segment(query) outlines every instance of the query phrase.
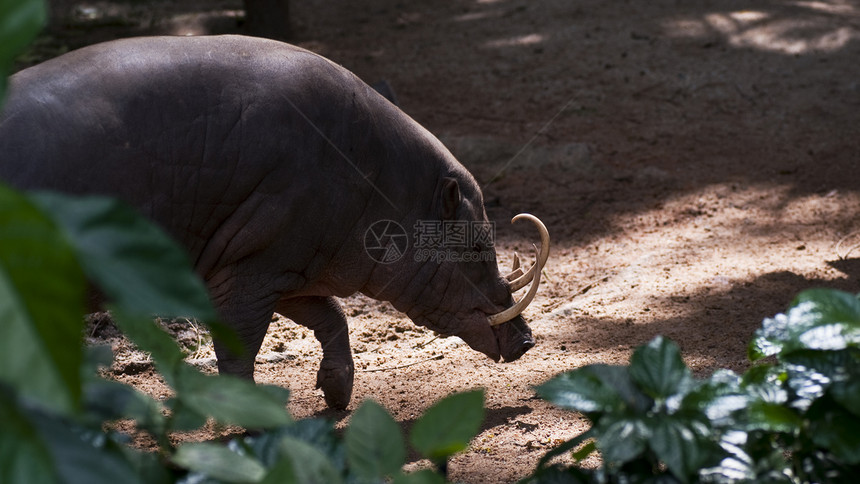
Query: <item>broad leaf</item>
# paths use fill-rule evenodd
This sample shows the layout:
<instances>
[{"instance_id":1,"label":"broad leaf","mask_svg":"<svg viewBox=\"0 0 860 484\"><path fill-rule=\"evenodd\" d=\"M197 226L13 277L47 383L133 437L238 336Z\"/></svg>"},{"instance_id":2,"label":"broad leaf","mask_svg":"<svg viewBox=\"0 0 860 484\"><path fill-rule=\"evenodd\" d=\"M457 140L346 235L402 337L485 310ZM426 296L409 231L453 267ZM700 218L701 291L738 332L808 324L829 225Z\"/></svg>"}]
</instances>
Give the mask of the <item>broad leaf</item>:
<instances>
[{"instance_id":1,"label":"broad leaf","mask_svg":"<svg viewBox=\"0 0 860 484\"><path fill-rule=\"evenodd\" d=\"M629 370L630 376L651 398L663 400L687 390L691 376L690 371L684 363L677 345L661 336L657 336L646 345L638 347L632 355Z\"/></svg>"},{"instance_id":2,"label":"broad leaf","mask_svg":"<svg viewBox=\"0 0 860 484\"><path fill-rule=\"evenodd\" d=\"M406 460L406 448L404 439L399 426L383 407L371 400L366 400L353 414L344 436L350 468L358 477L369 479L378 479L393 474L399 470Z\"/></svg>"},{"instance_id":3,"label":"broad leaf","mask_svg":"<svg viewBox=\"0 0 860 484\"><path fill-rule=\"evenodd\" d=\"M206 424L208 420L208 415L200 412L186 405L176 397L168 399L165 403L165 407L170 410L170 417L168 421L169 425L169 431L176 431L180 432L197 430Z\"/></svg>"},{"instance_id":4,"label":"broad leaf","mask_svg":"<svg viewBox=\"0 0 860 484\"><path fill-rule=\"evenodd\" d=\"M50 213L77 251L79 259L88 276L107 296L116 308L131 315L156 315L168 317L194 316L205 321L215 321L216 315L202 281L194 272L185 252L160 230L123 203L105 197L70 197L55 193L41 192L30 195L34 202Z\"/></svg>"},{"instance_id":5,"label":"broad leaf","mask_svg":"<svg viewBox=\"0 0 860 484\"><path fill-rule=\"evenodd\" d=\"M0 0L0 106L5 95L6 77L12 66L14 60L35 37L45 23L46 17L46 4L44 0Z\"/></svg>"},{"instance_id":6,"label":"broad leaf","mask_svg":"<svg viewBox=\"0 0 860 484\"><path fill-rule=\"evenodd\" d=\"M260 385L255 385L253 381L242 379L228 375L205 375L184 364L180 369L176 384L177 398L182 404L203 415L208 415L222 423L233 424L248 428L259 429L271 428L290 423L292 420L285 408L288 392L282 388L276 390Z\"/></svg>"},{"instance_id":7,"label":"broad leaf","mask_svg":"<svg viewBox=\"0 0 860 484\"><path fill-rule=\"evenodd\" d=\"M157 435L165 430L165 419L162 413L163 407L149 396L128 385L99 378L93 378L84 385L83 403L88 417L98 419L95 423L123 418L133 419L139 428L146 429Z\"/></svg>"},{"instance_id":8,"label":"broad leaf","mask_svg":"<svg viewBox=\"0 0 860 484\"><path fill-rule=\"evenodd\" d=\"M860 464L860 420L856 415L841 407L829 397L825 397L816 401L809 410L806 416L809 420L809 434L815 444L829 450L840 459L849 464Z\"/></svg>"},{"instance_id":9,"label":"broad leaf","mask_svg":"<svg viewBox=\"0 0 860 484\"><path fill-rule=\"evenodd\" d=\"M78 405L80 394L80 366L83 361L81 339L86 283L73 252L60 235L54 224L22 195L0 184L0 381L7 382L22 393L56 409L67 412Z\"/></svg>"},{"instance_id":10,"label":"broad leaf","mask_svg":"<svg viewBox=\"0 0 860 484\"><path fill-rule=\"evenodd\" d=\"M740 388L741 378L729 370L718 370L709 379L694 387L681 401L680 410L688 412L693 412L704 415L716 424L725 424L729 425L734 423L733 414L742 411L748 404L750 397Z\"/></svg>"},{"instance_id":11,"label":"broad leaf","mask_svg":"<svg viewBox=\"0 0 860 484\"><path fill-rule=\"evenodd\" d=\"M330 457L337 468L342 468L346 466L345 451L341 441L335 433L334 423L328 419L318 418L308 418L295 421L290 424L261 434L245 441L255 456L259 458L263 464L273 468L281 457L281 443L283 438L288 437L308 443Z\"/></svg>"},{"instance_id":12,"label":"broad leaf","mask_svg":"<svg viewBox=\"0 0 860 484\"><path fill-rule=\"evenodd\" d=\"M756 461L744 450L744 446L747 442L747 433L740 431L729 431L723 435L719 445L727 455L717 465L703 469L699 473L704 482L721 482L725 483L746 482L754 482L756 477Z\"/></svg>"},{"instance_id":13,"label":"broad leaf","mask_svg":"<svg viewBox=\"0 0 860 484\"><path fill-rule=\"evenodd\" d=\"M0 482L7 483L15 483L24 482L36 484L58 482L51 456L47 448L25 415L21 413L16 402L8 388L0 384L0 447Z\"/></svg>"},{"instance_id":14,"label":"broad leaf","mask_svg":"<svg viewBox=\"0 0 860 484\"><path fill-rule=\"evenodd\" d=\"M794 301L794 305L787 314L780 314L772 318L766 318L763 322L762 328L756 331L754 339L749 348L749 357L754 360L776 354L785 355L797 350L837 350L860 345L860 301L856 296L840 291L824 289L803 291Z\"/></svg>"},{"instance_id":15,"label":"broad leaf","mask_svg":"<svg viewBox=\"0 0 860 484\"><path fill-rule=\"evenodd\" d=\"M30 410L23 416L36 431L40 440L48 451L52 462L49 464L65 482L83 482L95 484L114 484L118 482L133 484L142 483L136 468L127 458L127 453L123 451L102 433L80 428L55 415L35 410Z\"/></svg>"},{"instance_id":16,"label":"broad leaf","mask_svg":"<svg viewBox=\"0 0 860 484\"><path fill-rule=\"evenodd\" d=\"M705 424L690 418L680 418L676 416L659 416L648 423L651 430L651 436L649 442L656 455L676 477L684 482L688 482L695 477L699 469L704 466L718 463L723 455L715 443L710 437L710 432Z\"/></svg>"},{"instance_id":17,"label":"broad leaf","mask_svg":"<svg viewBox=\"0 0 860 484\"><path fill-rule=\"evenodd\" d=\"M802 418L791 409L784 405L759 400L750 403L747 414L748 422L747 429L751 430L753 429L766 430L772 432L780 432L789 433L794 431L799 428L803 424Z\"/></svg>"},{"instance_id":18,"label":"broad leaf","mask_svg":"<svg viewBox=\"0 0 860 484\"><path fill-rule=\"evenodd\" d=\"M593 438L595 434L594 427L587 431L547 451L539 461L537 466L538 470L543 468L554 458L572 451L588 440ZM596 444L592 440L581 449L573 453L574 461L583 460L596 449Z\"/></svg>"},{"instance_id":19,"label":"broad leaf","mask_svg":"<svg viewBox=\"0 0 860 484\"><path fill-rule=\"evenodd\" d=\"M443 484L447 481L443 477L429 469L425 469L407 474L399 474L393 479L392 484Z\"/></svg>"},{"instance_id":20,"label":"broad leaf","mask_svg":"<svg viewBox=\"0 0 860 484\"><path fill-rule=\"evenodd\" d=\"M819 398L827 391L831 391L835 399L848 409L855 409L860 415L860 351L855 348L850 348L839 351L796 351L784 357L785 367L788 376L787 385L794 390L801 399L807 399L809 404L813 400Z\"/></svg>"},{"instance_id":21,"label":"broad leaf","mask_svg":"<svg viewBox=\"0 0 860 484\"><path fill-rule=\"evenodd\" d=\"M860 299L855 295L841 291L829 289L811 289L801 292L795 299L792 306L796 307L807 302L814 303L814 308L807 316L812 318L817 324L843 323L855 329L860 329Z\"/></svg>"},{"instance_id":22,"label":"broad leaf","mask_svg":"<svg viewBox=\"0 0 860 484\"><path fill-rule=\"evenodd\" d=\"M855 377L844 381L840 381L835 383L830 387L830 391L833 398L846 409L854 413L855 418L860 418L860 378Z\"/></svg>"},{"instance_id":23,"label":"broad leaf","mask_svg":"<svg viewBox=\"0 0 860 484\"><path fill-rule=\"evenodd\" d=\"M597 440L597 446L606 462L614 464L623 464L639 457L644 453L647 447L647 442L650 437L650 430L641 418L629 418L617 415L606 415L598 424L597 428L593 429Z\"/></svg>"},{"instance_id":24,"label":"broad leaf","mask_svg":"<svg viewBox=\"0 0 860 484\"><path fill-rule=\"evenodd\" d=\"M173 338L155 324L153 319L145 315L135 315L124 311L118 308L111 308L113 319L122 332L142 350L149 353L153 359L156 367L164 378L168 385L175 387L178 372L185 365L183 353Z\"/></svg>"},{"instance_id":25,"label":"broad leaf","mask_svg":"<svg viewBox=\"0 0 860 484\"><path fill-rule=\"evenodd\" d=\"M266 470L261 463L252 457L239 454L230 450L226 446L207 442L183 444L171 458L172 462L179 466L204 475L212 477L224 482L239 483L249 483L260 482L266 474Z\"/></svg>"},{"instance_id":26,"label":"broad leaf","mask_svg":"<svg viewBox=\"0 0 860 484\"><path fill-rule=\"evenodd\" d=\"M621 411L625 408L630 408L637 412L643 412L651 406L649 398L633 385L626 367L597 364L562 373L535 388L539 396L560 407L588 414Z\"/></svg>"},{"instance_id":27,"label":"broad leaf","mask_svg":"<svg viewBox=\"0 0 860 484\"><path fill-rule=\"evenodd\" d=\"M293 437L285 436L280 439L279 446L279 451L281 458L271 470L263 481L264 484L281 484L285 483L310 484L336 484L343 481L341 474L332 463L331 459L314 446Z\"/></svg>"},{"instance_id":28,"label":"broad leaf","mask_svg":"<svg viewBox=\"0 0 860 484\"><path fill-rule=\"evenodd\" d=\"M476 390L451 395L438 402L431 407L420 417L411 430L410 441L415 448L421 453L432 460L442 460L467 448L471 439L477 435L484 417L484 395L483 390Z\"/></svg>"}]
</instances>

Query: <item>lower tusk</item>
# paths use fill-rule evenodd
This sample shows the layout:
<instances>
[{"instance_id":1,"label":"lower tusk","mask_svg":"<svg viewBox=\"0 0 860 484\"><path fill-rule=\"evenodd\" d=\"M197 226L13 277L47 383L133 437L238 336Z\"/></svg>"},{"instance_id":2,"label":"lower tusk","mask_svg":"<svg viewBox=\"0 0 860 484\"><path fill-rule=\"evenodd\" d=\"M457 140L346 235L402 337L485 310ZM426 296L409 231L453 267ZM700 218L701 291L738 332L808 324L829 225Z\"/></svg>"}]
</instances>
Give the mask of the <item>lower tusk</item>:
<instances>
[{"instance_id":1,"label":"lower tusk","mask_svg":"<svg viewBox=\"0 0 860 484\"><path fill-rule=\"evenodd\" d=\"M519 301L509 308L496 314L488 316L490 326L496 326L508 321L521 314L524 309L531 303L535 296L540 283L540 278L541 272L538 270L534 272L534 278L531 286L527 294ZM534 248L536 260L534 267L538 267L539 257L537 248L533 246Z\"/></svg>"}]
</instances>

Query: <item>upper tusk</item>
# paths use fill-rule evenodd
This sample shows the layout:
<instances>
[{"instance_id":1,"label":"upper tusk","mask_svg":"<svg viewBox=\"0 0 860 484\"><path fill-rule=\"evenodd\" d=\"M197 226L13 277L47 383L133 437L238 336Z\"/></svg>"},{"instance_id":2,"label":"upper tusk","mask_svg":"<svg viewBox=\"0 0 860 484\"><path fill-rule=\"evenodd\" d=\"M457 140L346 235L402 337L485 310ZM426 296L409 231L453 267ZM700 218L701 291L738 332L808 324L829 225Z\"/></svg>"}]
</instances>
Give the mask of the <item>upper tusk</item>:
<instances>
[{"instance_id":1,"label":"upper tusk","mask_svg":"<svg viewBox=\"0 0 860 484\"><path fill-rule=\"evenodd\" d=\"M532 284L527 294L521 300L517 302L511 307L496 314L488 316L489 323L492 327L508 321L521 314L524 309L529 305L535 296L540 283L540 277L541 273L539 269L535 274ZM535 266L538 266L539 257L537 247L534 247L536 261Z\"/></svg>"},{"instance_id":2,"label":"upper tusk","mask_svg":"<svg viewBox=\"0 0 860 484\"><path fill-rule=\"evenodd\" d=\"M521 219L527 219L533 222L539 230L541 241L541 249L535 264L523 275L514 275L516 270L507 276L511 287L511 291L514 292L528 285L534 277L535 273L542 270L549 256L550 244L550 237L547 228L538 218L531 214L525 213L521 213L512 218L512 224ZM518 263L518 257L514 260Z\"/></svg>"},{"instance_id":3,"label":"upper tusk","mask_svg":"<svg viewBox=\"0 0 860 484\"><path fill-rule=\"evenodd\" d=\"M516 280L525 274L521 268L518 268L504 277L507 281L512 282Z\"/></svg>"},{"instance_id":4,"label":"upper tusk","mask_svg":"<svg viewBox=\"0 0 860 484\"><path fill-rule=\"evenodd\" d=\"M515 251L512 266L512 271L504 277L509 282L511 282L522 276L525 272L522 270L520 260L517 253Z\"/></svg>"}]
</instances>

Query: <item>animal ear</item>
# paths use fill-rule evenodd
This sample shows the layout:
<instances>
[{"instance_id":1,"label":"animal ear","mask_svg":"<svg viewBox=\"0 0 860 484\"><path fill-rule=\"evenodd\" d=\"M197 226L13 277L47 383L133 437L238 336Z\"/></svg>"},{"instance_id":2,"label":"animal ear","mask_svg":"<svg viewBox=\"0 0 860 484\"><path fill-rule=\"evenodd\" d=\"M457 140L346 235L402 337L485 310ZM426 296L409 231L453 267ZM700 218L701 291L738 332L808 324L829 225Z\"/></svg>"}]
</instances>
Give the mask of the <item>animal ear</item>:
<instances>
[{"instance_id":1,"label":"animal ear","mask_svg":"<svg viewBox=\"0 0 860 484\"><path fill-rule=\"evenodd\" d=\"M442 182L441 197L441 216L443 220L450 220L454 218L456 214L456 210L460 202L460 194L458 182L455 178L445 177Z\"/></svg>"}]
</instances>

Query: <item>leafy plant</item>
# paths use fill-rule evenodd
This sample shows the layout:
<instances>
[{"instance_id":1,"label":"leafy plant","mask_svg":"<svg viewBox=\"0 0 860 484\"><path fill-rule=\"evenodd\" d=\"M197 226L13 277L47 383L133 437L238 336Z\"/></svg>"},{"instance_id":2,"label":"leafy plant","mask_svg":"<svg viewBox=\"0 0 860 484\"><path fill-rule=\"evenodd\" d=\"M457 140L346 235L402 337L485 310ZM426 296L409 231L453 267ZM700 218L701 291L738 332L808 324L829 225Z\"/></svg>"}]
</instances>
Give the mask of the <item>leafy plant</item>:
<instances>
[{"instance_id":1,"label":"leafy plant","mask_svg":"<svg viewBox=\"0 0 860 484\"><path fill-rule=\"evenodd\" d=\"M47 16L47 9L44 0L0 0L0 101L5 96L6 76L10 69L14 60L21 52L35 37L45 23Z\"/></svg>"},{"instance_id":2,"label":"leafy plant","mask_svg":"<svg viewBox=\"0 0 860 484\"><path fill-rule=\"evenodd\" d=\"M356 410L343 438L336 436L332 423L318 420L293 421L285 409L288 391L227 376L204 375L185 363L178 345L152 321L152 314L167 316L197 315L214 322L214 313L202 282L195 276L185 254L160 231L119 202L98 197L73 198L51 193L22 194L0 185L0 345L0 482L367 482L445 482L443 477L431 470L406 475L400 471L406 459L406 444L401 429L381 406L369 400ZM80 345L87 279L106 294L114 319L132 341L148 352L176 395L162 403L128 386L98 377L97 368L109 365L113 356L104 348L84 348ZM443 471L448 457L466 448L483 420L483 392L479 390L449 396L432 407L416 422L409 441ZM197 429L209 420L264 431L256 435L235 439L226 445L208 442L190 443L174 448L169 438L172 431ZM129 418L158 441L159 453L146 453L126 446L127 436L103 429L106 421ZM230 338L223 327L221 337Z\"/></svg>"},{"instance_id":3,"label":"leafy plant","mask_svg":"<svg viewBox=\"0 0 860 484\"><path fill-rule=\"evenodd\" d=\"M559 375L537 388L539 395L560 407L582 412L593 424L590 430L547 453L526 482L645 482L847 482L860 472L860 301L856 296L835 290L810 290L799 294L788 313L765 319L748 350L753 362L771 356L777 360L755 366L740 376L726 370L717 371L708 379L696 380L683 362L676 345L660 337L635 350L629 366L591 365ZM595 451L600 451L604 465L595 471L549 464L553 458L572 451L573 460L579 462Z\"/></svg>"}]
</instances>

